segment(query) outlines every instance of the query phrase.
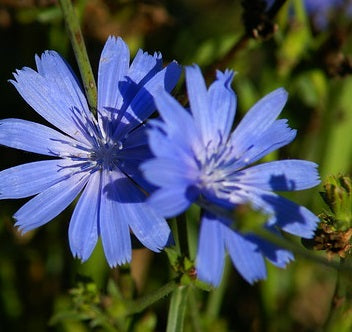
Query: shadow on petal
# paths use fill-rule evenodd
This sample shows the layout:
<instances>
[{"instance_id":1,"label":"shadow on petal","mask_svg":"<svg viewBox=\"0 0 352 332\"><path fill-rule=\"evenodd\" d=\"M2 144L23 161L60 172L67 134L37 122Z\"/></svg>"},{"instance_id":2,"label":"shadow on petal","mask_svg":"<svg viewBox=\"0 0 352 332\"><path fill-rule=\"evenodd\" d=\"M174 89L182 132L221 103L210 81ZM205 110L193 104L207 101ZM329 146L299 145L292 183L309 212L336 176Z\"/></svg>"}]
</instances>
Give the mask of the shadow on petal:
<instances>
[{"instance_id":1,"label":"shadow on petal","mask_svg":"<svg viewBox=\"0 0 352 332\"><path fill-rule=\"evenodd\" d=\"M273 175L270 177L269 184L274 192L275 190L284 191L292 191L296 190L296 185L294 181L292 180L288 180L286 176L284 175Z\"/></svg>"}]
</instances>

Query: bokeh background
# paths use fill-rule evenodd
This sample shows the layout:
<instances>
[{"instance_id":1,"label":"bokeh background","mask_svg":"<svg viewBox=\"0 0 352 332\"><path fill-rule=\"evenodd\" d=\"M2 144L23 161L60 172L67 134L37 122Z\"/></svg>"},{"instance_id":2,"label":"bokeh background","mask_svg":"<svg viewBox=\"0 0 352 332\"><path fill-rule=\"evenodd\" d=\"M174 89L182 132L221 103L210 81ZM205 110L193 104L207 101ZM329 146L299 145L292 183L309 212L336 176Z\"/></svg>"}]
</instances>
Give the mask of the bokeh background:
<instances>
[{"instance_id":1,"label":"bokeh background","mask_svg":"<svg viewBox=\"0 0 352 332\"><path fill-rule=\"evenodd\" d=\"M128 44L133 55L140 47L149 52L161 51L166 62L175 59L183 65L199 63L209 82L213 80L216 69L232 68L237 72L233 85L238 97L237 122L254 102L275 88L282 86L289 91L289 99L282 116L289 119L290 126L298 130L297 138L292 144L268 156L267 160L282 158L301 158L317 162L323 182L329 174L350 174L352 155L352 37L351 33L352 23L348 1L329 1L336 6L329 10L316 8L312 11L300 0L288 0L273 17L268 17L269 8L263 11L256 1L244 1L244 7L239 0L75 0L74 4L79 15L93 69L96 74L99 56L108 35L121 36ZM163 299L138 315L125 317L124 301L141 296L162 286L174 275L165 253L153 254L143 249L135 249L132 265L116 269L109 269L99 245L89 261L83 264L73 258L69 250L67 231L72 210L68 209L54 220L45 226L21 236L13 226L12 214L27 200L0 201L0 331L164 331L167 317L168 298ZM283 271L268 265L268 279L252 286L243 281L230 264L225 272L223 285L217 290L205 291L194 289L187 309L185 331L321 331L328 317L336 282L336 270L299 256ZM59 51L78 72L59 6L55 0L0 0L0 74L1 118L16 117L45 123L22 99L8 80L12 78L12 73L23 66L34 67L34 55L51 48ZM319 195L321 187L289 195L290 198L319 214L327 209ZM40 159L37 155L0 147L0 169ZM188 217L196 233L198 227L197 210L193 210ZM182 81L174 94L185 101ZM194 259L195 249L190 249L190 260ZM242 218L252 218L250 214L244 212ZM313 252L318 255L327 256L324 252Z\"/></svg>"}]
</instances>

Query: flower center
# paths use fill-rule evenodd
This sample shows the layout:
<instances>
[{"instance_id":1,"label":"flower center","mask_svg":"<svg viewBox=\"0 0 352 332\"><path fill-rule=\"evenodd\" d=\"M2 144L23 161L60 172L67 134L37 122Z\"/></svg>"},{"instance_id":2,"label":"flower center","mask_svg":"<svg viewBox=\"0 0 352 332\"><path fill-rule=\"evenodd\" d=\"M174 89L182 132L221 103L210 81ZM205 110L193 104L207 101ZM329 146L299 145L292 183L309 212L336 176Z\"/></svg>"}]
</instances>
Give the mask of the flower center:
<instances>
[{"instance_id":1,"label":"flower center","mask_svg":"<svg viewBox=\"0 0 352 332\"><path fill-rule=\"evenodd\" d=\"M112 130L111 123L106 119L102 119L100 123L94 118L92 114L77 109L73 109L77 126L89 143L81 143L74 146L82 151L68 157L79 162L74 165L78 172L81 171L85 172L88 171L92 172L103 169L108 170L112 170L120 165L121 165L121 151L124 147L122 142L111 137Z\"/></svg>"},{"instance_id":2,"label":"flower center","mask_svg":"<svg viewBox=\"0 0 352 332\"><path fill-rule=\"evenodd\" d=\"M118 166L119 159L118 158L119 152L123 149L123 145L122 142L118 141L116 142L100 142L99 146L92 151L91 156L91 161L95 162L97 167L101 169L103 168L106 169L111 170L116 167Z\"/></svg>"},{"instance_id":3,"label":"flower center","mask_svg":"<svg viewBox=\"0 0 352 332\"><path fill-rule=\"evenodd\" d=\"M218 145L214 145L210 142L204 151L202 157L198 159L200 167L199 188L204 192L213 196L215 196L221 199L229 199L229 196L236 187L234 182L236 170L233 166L237 159L232 156L232 149L231 145L225 144L220 141Z\"/></svg>"}]
</instances>

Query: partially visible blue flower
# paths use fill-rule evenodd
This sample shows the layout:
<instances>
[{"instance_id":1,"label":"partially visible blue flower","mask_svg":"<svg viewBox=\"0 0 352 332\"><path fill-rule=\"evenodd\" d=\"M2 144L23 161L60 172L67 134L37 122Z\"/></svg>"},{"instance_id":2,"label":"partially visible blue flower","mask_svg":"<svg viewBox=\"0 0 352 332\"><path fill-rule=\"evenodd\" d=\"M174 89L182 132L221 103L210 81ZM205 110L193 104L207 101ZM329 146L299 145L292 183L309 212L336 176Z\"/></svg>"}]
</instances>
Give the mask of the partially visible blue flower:
<instances>
[{"instance_id":1,"label":"partially visible blue flower","mask_svg":"<svg viewBox=\"0 0 352 332\"><path fill-rule=\"evenodd\" d=\"M332 11L343 7L345 0L305 0L304 2L307 13L311 16L314 24L318 29L324 29L327 27L329 20L329 16Z\"/></svg>"},{"instance_id":2,"label":"partially visible blue flower","mask_svg":"<svg viewBox=\"0 0 352 332\"><path fill-rule=\"evenodd\" d=\"M26 232L47 223L63 211L81 193L69 224L69 242L72 253L83 261L89 258L100 235L108 263L111 267L131 261L131 247L130 230L149 250L158 251L168 242L170 231L165 220L157 215L146 203L146 193L139 188L147 189L138 168L140 163L150 155L143 122L156 110L152 96L158 88L170 91L177 83L181 68L174 62L163 69L161 54L150 55L139 50L130 66L129 49L121 38L109 37L101 54L98 73L97 121L90 111L81 86L68 64L55 51L45 51L41 57L36 56L37 71L26 67L14 74L15 80L11 81L26 102L39 114L57 129L36 123L19 119L0 119L0 144L10 147L49 156L54 158L13 167L0 172L0 199L21 198L36 195L15 213L16 224L22 232Z\"/></svg>"},{"instance_id":3,"label":"partially visible blue flower","mask_svg":"<svg viewBox=\"0 0 352 332\"><path fill-rule=\"evenodd\" d=\"M314 26L320 30L325 29L328 25L331 14L335 11L340 10L344 10L347 17L352 15L352 0L304 0L304 5L306 10L308 14L312 19ZM265 0L268 9L274 4L275 0Z\"/></svg>"},{"instance_id":4,"label":"partially visible blue flower","mask_svg":"<svg viewBox=\"0 0 352 332\"><path fill-rule=\"evenodd\" d=\"M329 10L335 7L340 6L346 1L344 0L304 0L304 3L307 10L310 14L314 14L315 11L322 11Z\"/></svg>"},{"instance_id":5,"label":"partially visible blue flower","mask_svg":"<svg viewBox=\"0 0 352 332\"><path fill-rule=\"evenodd\" d=\"M225 251L227 250L235 266L244 279L251 283L267 276L263 256L276 266L283 267L294 257L291 253L274 245L251 233L243 233L236 228L236 224L229 215L238 205L249 204L255 209L264 212L268 217L265 228L279 235L278 229L306 238L312 237L318 221L317 217L307 209L292 202L278 195L272 191L297 191L315 186L320 182L315 163L299 160L288 160L276 161L249 166L269 153L289 143L294 139L296 131L289 128L285 119L276 120L287 100L287 92L281 88L274 91L263 98L249 110L235 130L231 133L236 107L236 97L231 87L233 71L217 72L217 78L207 91L199 66L186 67L186 80L190 105L190 112L182 107L174 98L164 91L160 91L154 99L163 121L155 120L150 122L152 128L148 131L150 146L155 157L140 165L147 179L159 188L149 198L149 203L165 217L172 217L184 211L194 202L198 203L203 209L196 265L199 279L215 285L219 284L223 269Z\"/></svg>"}]
</instances>

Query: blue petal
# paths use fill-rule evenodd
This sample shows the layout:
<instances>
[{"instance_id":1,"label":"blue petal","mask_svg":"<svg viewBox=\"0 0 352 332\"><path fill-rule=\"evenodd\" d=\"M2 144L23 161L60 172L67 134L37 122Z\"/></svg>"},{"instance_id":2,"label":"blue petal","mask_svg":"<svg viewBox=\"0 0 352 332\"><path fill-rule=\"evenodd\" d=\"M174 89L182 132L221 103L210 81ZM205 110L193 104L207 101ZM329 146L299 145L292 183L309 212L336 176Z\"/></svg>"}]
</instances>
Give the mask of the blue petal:
<instances>
[{"instance_id":1,"label":"blue petal","mask_svg":"<svg viewBox=\"0 0 352 332\"><path fill-rule=\"evenodd\" d=\"M157 157L166 158L176 161L174 162L183 161L181 162L191 165L189 166L196 164L193 155L192 148L189 141L185 140L179 140L166 136L164 132L157 127L154 127L150 130L148 130L148 135L149 143L152 153Z\"/></svg>"},{"instance_id":2,"label":"blue petal","mask_svg":"<svg viewBox=\"0 0 352 332\"><path fill-rule=\"evenodd\" d=\"M123 143L123 149L119 152L124 155L124 159L118 165L119 169L134 181L142 188L148 192L152 192L155 188L144 178L140 169L141 163L148 159L152 158L152 154L150 150L148 143L148 138L146 132L146 127L147 126L143 125L138 128L134 130L129 134L127 138Z\"/></svg>"},{"instance_id":3,"label":"blue petal","mask_svg":"<svg viewBox=\"0 0 352 332\"><path fill-rule=\"evenodd\" d=\"M152 155L149 149L149 146L145 145L141 145L134 148L123 149L125 150L120 151L119 155L120 161L117 168L125 174L140 186L144 190L149 193L155 190L155 186L150 183L144 176L141 170L141 165L144 161L152 158Z\"/></svg>"},{"instance_id":4,"label":"blue petal","mask_svg":"<svg viewBox=\"0 0 352 332\"><path fill-rule=\"evenodd\" d=\"M142 161L143 161L152 157L152 155L146 142L143 146L141 143L141 145L130 148L123 148L123 149L119 151L119 159L122 163L127 160Z\"/></svg>"},{"instance_id":5,"label":"blue petal","mask_svg":"<svg viewBox=\"0 0 352 332\"><path fill-rule=\"evenodd\" d=\"M274 265L281 268L285 268L288 263L294 260L293 254L289 251L285 249L279 247L253 234L245 235L246 238L252 242L256 243L265 257ZM277 236L282 236L278 233L280 232L274 231ZM273 231L273 229L270 230Z\"/></svg>"},{"instance_id":6,"label":"blue petal","mask_svg":"<svg viewBox=\"0 0 352 332\"><path fill-rule=\"evenodd\" d=\"M24 99L33 109L48 121L64 132L81 141L87 143L87 141L77 125L76 118L74 114L74 110L78 110L81 112L89 112L82 90L71 70L59 54L53 51L49 51L42 54L42 59L36 58L39 73L31 69L26 67L14 74L15 80L9 81L13 84Z\"/></svg>"},{"instance_id":7,"label":"blue petal","mask_svg":"<svg viewBox=\"0 0 352 332\"><path fill-rule=\"evenodd\" d=\"M124 79L120 81L118 85L120 93L122 97L122 102L116 109L118 116L116 123L117 125L113 127L113 135L117 139L123 136L136 126L141 123L139 113L139 109L137 106L141 107L142 112L146 108L153 112L155 108L153 101L150 95L146 90L144 86L162 70L162 59L161 54L155 54L153 56L139 49ZM142 104L131 107L133 99L135 104ZM157 83L162 87L162 79Z\"/></svg>"},{"instance_id":8,"label":"blue petal","mask_svg":"<svg viewBox=\"0 0 352 332\"><path fill-rule=\"evenodd\" d=\"M109 191L111 186L114 187L115 194L115 198L119 204L117 210L121 219L123 218L128 224L135 235L141 243L151 250L158 252L167 244L170 234L170 229L164 218L160 217L150 206L146 204L146 197L136 186L132 181L125 176L121 175L119 178L115 177L115 182L109 184L105 189Z\"/></svg>"},{"instance_id":9,"label":"blue petal","mask_svg":"<svg viewBox=\"0 0 352 332\"><path fill-rule=\"evenodd\" d=\"M266 269L264 260L262 254L259 249L257 244L247 239L243 236L235 232L228 228L224 235L226 242L226 247L230 255L232 261L237 270L242 277L251 284L259 280L266 278Z\"/></svg>"},{"instance_id":10,"label":"blue petal","mask_svg":"<svg viewBox=\"0 0 352 332\"><path fill-rule=\"evenodd\" d=\"M290 191L301 190L313 187L320 183L319 176L317 169L318 165L312 162L301 160L280 160L261 164L248 168L237 173L238 175L238 181L242 184L266 190L283 191Z\"/></svg>"},{"instance_id":11,"label":"blue petal","mask_svg":"<svg viewBox=\"0 0 352 332\"><path fill-rule=\"evenodd\" d=\"M127 76L134 82L138 84L140 83L144 84L150 79L158 72L162 69L162 57L160 53L156 53L153 55L148 54L147 52L143 52L143 50L139 49L134 58L128 71Z\"/></svg>"},{"instance_id":12,"label":"blue petal","mask_svg":"<svg viewBox=\"0 0 352 332\"><path fill-rule=\"evenodd\" d=\"M124 160L118 167L121 171L134 181L139 186L146 192L151 193L157 188L147 180L144 176L140 169L141 164L141 160Z\"/></svg>"},{"instance_id":13,"label":"blue petal","mask_svg":"<svg viewBox=\"0 0 352 332\"><path fill-rule=\"evenodd\" d=\"M176 62L172 62L166 67L162 70L154 75L151 79L146 82L137 94L132 101L130 106L127 111L127 113L135 118L140 122L145 120L155 110L155 106L153 97L159 92L160 88L165 89L165 91L170 92L176 85L181 73L181 67Z\"/></svg>"},{"instance_id":14,"label":"blue petal","mask_svg":"<svg viewBox=\"0 0 352 332\"><path fill-rule=\"evenodd\" d=\"M136 55L124 78L119 80L118 86L120 94L122 97L121 103L112 109L118 112L117 122L118 126L114 126L113 131L115 137L123 137L126 132L130 129L130 123L138 120L138 115L137 117L133 114L134 110L131 110L130 104L137 94L145 91L144 87L158 72L162 70L162 61L161 54L156 54L153 56L143 52L142 50L139 50ZM148 96L143 96L136 99L147 98L146 103L150 104L150 100L148 100ZM127 110L133 115L125 114Z\"/></svg>"},{"instance_id":15,"label":"blue petal","mask_svg":"<svg viewBox=\"0 0 352 332\"><path fill-rule=\"evenodd\" d=\"M78 143L69 137L62 134L55 130L40 124L20 119L5 119L0 121L0 144L10 147L40 154L52 156L61 156L61 157L81 154L82 150L74 147Z\"/></svg>"},{"instance_id":16,"label":"blue petal","mask_svg":"<svg viewBox=\"0 0 352 332\"><path fill-rule=\"evenodd\" d=\"M174 147L170 152L169 148L169 154L177 153L176 151L180 150L184 151L179 155L191 156L193 160L193 150L199 150L203 149L200 132L196 127L194 120L189 112L188 112L169 94L160 88L158 92L155 96L155 100L157 108L165 124L164 126L155 121L150 123L154 124L152 132L149 137L151 148L153 152L156 156L160 155L164 155L165 151L164 149L161 150L157 147L163 142L163 138L160 142L161 134L159 128L166 131L165 135L167 135L173 143Z\"/></svg>"},{"instance_id":17,"label":"blue petal","mask_svg":"<svg viewBox=\"0 0 352 332\"><path fill-rule=\"evenodd\" d=\"M278 149L290 143L294 139L296 135L296 131L287 126L287 119L281 119L275 121L262 135L257 137L248 148L241 156L237 156L237 158L240 158L238 162L236 162L237 168L243 167L256 161L262 158L269 153ZM233 155L238 152L233 151ZM233 144L237 144L234 141Z\"/></svg>"},{"instance_id":18,"label":"blue petal","mask_svg":"<svg viewBox=\"0 0 352 332\"><path fill-rule=\"evenodd\" d=\"M104 171L102 177L102 185L100 209L100 226L100 230L102 242L106 258L110 266L113 267L117 265L121 265L125 263L130 262L132 249L131 248L131 241L129 231L128 221L131 216L124 206L126 202L124 197L120 197L120 193L118 191L118 186L122 183L118 180L125 179L125 176L118 172Z\"/></svg>"},{"instance_id":19,"label":"blue petal","mask_svg":"<svg viewBox=\"0 0 352 332\"><path fill-rule=\"evenodd\" d=\"M185 126L190 126L190 131L189 133L187 129L186 133L189 134L194 131L195 127L194 126L194 120L189 112L186 111L179 103L179 102L163 89L160 88L155 96L155 100L157 108L164 122L165 122L172 132L177 132Z\"/></svg>"},{"instance_id":20,"label":"blue petal","mask_svg":"<svg viewBox=\"0 0 352 332\"><path fill-rule=\"evenodd\" d=\"M284 198L273 194L263 194L262 198L266 204L270 206L270 209L274 214L271 219L270 224L274 224L282 229L287 232L305 238L313 238L315 230L319 221L318 217L306 208Z\"/></svg>"},{"instance_id":21,"label":"blue petal","mask_svg":"<svg viewBox=\"0 0 352 332\"><path fill-rule=\"evenodd\" d=\"M79 193L87 182L87 175L77 174L65 180L58 183L37 195L28 202L17 211L14 216L17 222L14 226L18 226L20 231L26 232L42 225L50 221L63 211L74 199Z\"/></svg>"},{"instance_id":22,"label":"blue petal","mask_svg":"<svg viewBox=\"0 0 352 332\"><path fill-rule=\"evenodd\" d=\"M152 154L148 144L148 137L146 131L146 127L147 126L143 125L138 128L134 130L127 136L126 140L122 141L122 148L119 152L119 158L123 163L126 161L134 161L139 163L146 160L151 158ZM123 165L120 164L119 167Z\"/></svg>"},{"instance_id":23,"label":"blue petal","mask_svg":"<svg viewBox=\"0 0 352 332\"><path fill-rule=\"evenodd\" d=\"M314 236L314 232L317 226L319 220L317 216L303 206L298 205L293 202L281 197L274 193L257 189L251 188L251 191L243 190L238 193L240 195L253 205L254 208L262 211L270 216L269 223L271 226L275 225L289 233L306 238L310 238Z\"/></svg>"},{"instance_id":24,"label":"blue petal","mask_svg":"<svg viewBox=\"0 0 352 332\"><path fill-rule=\"evenodd\" d=\"M234 92L231 88L231 84L233 77L234 73L231 71L225 71L225 73L218 71L217 74L217 79L209 88L208 94L209 96L209 105L210 115L212 119L213 127L213 139L218 136L218 132L221 133L223 142L226 142L227 139L232 127L236 109L236 102L237 104L236 96Z\"/></svg>"},{"instance_id":25,"label":"blue petal","mask_svg":"<svg viewBox=\"0 0 352 332\"><path fill-rule=\"evenodd\" d=\"M153 97L162 89L169 92L173 89L177 82L181 73L181 67L175 62L173 62L156 74L143 85L132 99L123 116L120 124L115 131L114 136L119 137L123 137L125 133L130 131L134 128L139 125L153 113L156 109L155 103Z\"/></svg>"},{"instance_id":26,"label":"blue petal","mask_svg":"<svg viewBox=\"0 0 352 332\"><path fill-rule=\"evenodd\" d=\"M281 112L287 100L287 93L283 88L279 88L264 97L255 104L246 114L232 134L230 140L234 150L234 154L239 157L250 148L266 131L270 127Z\"/></svg>"},{"instance_id":27,"label":"blue petal","mask_svg":"<svg viewBox=\"0 0 352 332\"><path fill-rule=\"evenodd\" d=\"M226 226L216 219L216 217L209 213L205 213L201 221L201 225L198 248L196 265L198 278L203 281L211 284L215 286L219 286L224 268L225 246L225 241L224 234Z\"/></svg>"},{"instance_id":28,"label":"blue petal","mask_svg":"<svg viewBox=\"0 0 352 332\"><path fill-rule=\"evenodd\" d=\"M195 124L199 126L203 141L204 145L206 145L214 139L213 132L213 128L212 117L210 112L212 111L209 107L209 99L207 90L205 82L200 69L197 65L192 66L186 66L186 82L191 111L195 120Z\"/></svg>"},{"instance_id":29,"label":"blue petal","mask_svg":"<svg viewBox=\"0 0 352 332\"><path fill-rule=\"evenodd\" d=\"M182 185L169 188L164 188L156 190L148 199L148 204L161 216L166 217L164 218L174 217L186 210L192 203L196 198L196 194L192 192L187 191L187 188Z\"/></svg>"},{"instance_id":30,"label":"blue petal","mask_svg":"<svg viewBox=\"0 0 352 332\"><path fill-rule=\"evenodd\" d=\"M153 251L158 252L166 246L171 235L170 229L165 219L159 216L149 205L142 203L133 205L131 205L130 208L131 215L133 212L134 218L129 219L129 224L134 234L143 245L149 249Z\"/></svg>"},{"instance_id":31,"label":"blue petal","mask_svg":"<svg viewBox=\"0 0 352 332\"><path fill-rule=\"evenodd\" d=\"M91 175L89 180L74 210L69 226L69 242L72 254L85 262L90 256L95 246L98 239L98 222L100 207L101 176L101 172L96 172Z\"/></svg>"},{"instance_id":32,"label":"blue petal","mask_svg":"<svg viewBox=\"0 0 352 332\"><path fill-rule=\"evenodd\" d=\"M142 164L140 168L146 178L152 183L157 186L163 187L182 186L186 188L187 187L196 183L198 176L199 172L196 170L186 166L183 162L175 163L175 160L171 159L163 158L156 158L147 161Z\"/></svg>"},{"instance_id":33,"label":"blue petal","mask_svg":"<svg viewBox=\"0 0 352 332\"><path fill-rule=\"evenodd\" d=\"M44 160L46 161L41 161L29 163L7 169L0 172L0 199L17 198L22 198L34 195L67 178L72 170L66 168L73 163L71 160Z\"/></svg>"},{"instance_id":34,"label":"blue petal","mask_svg":"<svg viewBox=\"0 0 352 332\"><path fill-rule=\"evenodd\" d=\"M100 59L98 73L98 112L104 116L108 116L109 112L105 110L105 107L120 109L123 101L119 89L119 83L124 78L127 73L129 65L130 57L128 46L125 43L121 38L117 38L110 36L107 40L103 49Z\"/></svg>"},{"instance_id":35,"label":"blue petal","mask_svg":"<svg viewBox=\"0 0 352 332\"><path fill-rule=\"evenodd\" d=\"M148 145L147 129L147 125L142 124L141 126L130 132L126 139L123 143L123 148L133 148L142 145Z\"/></svg>"},{"instance_id":36,"label":"blue petal","mask_svg":"<svg viewBox=\"0 0 352 332\"><path fill-rule=\"evenodd\" d=\"M53 89L57 88L56 94L58 98L58 102L63 102L63 105L69 105L80 110L88 113L89 109L83 90L79 81L69 65L59 54L54 51L45 51L40 58L36 55L36 62L38 73L47 79Z\"/></svg>"}]
</instances>

